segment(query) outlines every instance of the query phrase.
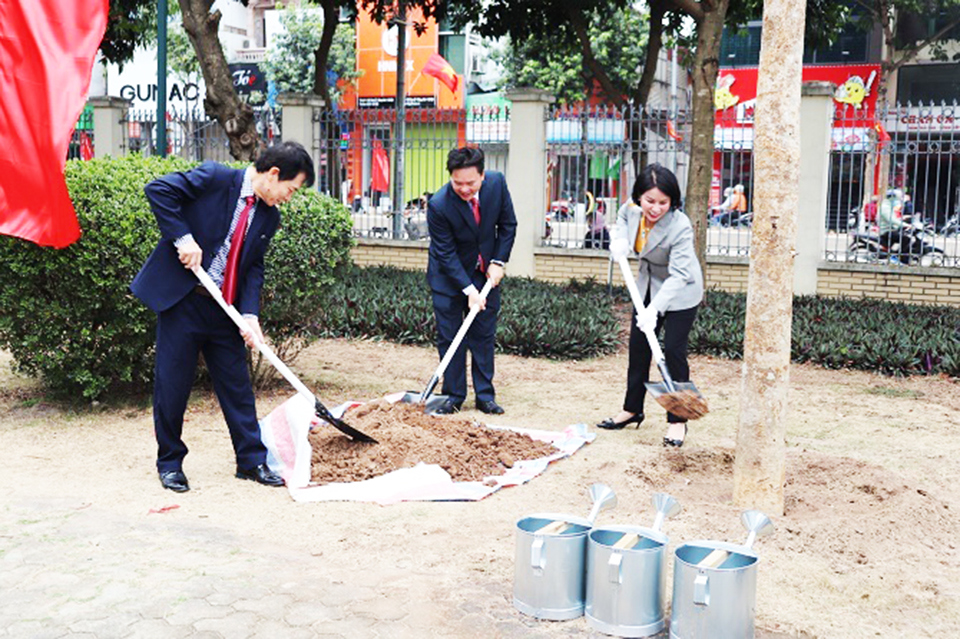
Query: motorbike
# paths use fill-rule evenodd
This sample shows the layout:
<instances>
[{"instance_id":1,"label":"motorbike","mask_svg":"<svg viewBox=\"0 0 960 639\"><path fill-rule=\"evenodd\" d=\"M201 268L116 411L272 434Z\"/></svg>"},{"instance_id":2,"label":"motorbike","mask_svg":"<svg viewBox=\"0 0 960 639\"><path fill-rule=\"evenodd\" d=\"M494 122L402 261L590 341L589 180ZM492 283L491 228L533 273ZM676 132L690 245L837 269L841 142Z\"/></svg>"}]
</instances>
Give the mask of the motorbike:
<instances>
[{"instance_id":1,"label":"motorbike","mask_svg":"<svg viewBox=\"0 0 960 639\"><path fill-rule=\"evenodd\" d=\"M917 265L927 267L944 265L944 251L928 241L928 231L920 218L906 219L899 232L881 234L874 232L852 232L848 254L850 261L864 263L888 262L909 265Z\"/></svg>"},{"instance_id":2,"label":"motorbike","mask_svg":"<svg viewBox=\"0 0 960 639\"><path fill-rule=\"evenodd\" d=\"M939 232L943 237L953 237L960 234L960 215L954 215L945 221Z\"/></svg>"}]
</instances>

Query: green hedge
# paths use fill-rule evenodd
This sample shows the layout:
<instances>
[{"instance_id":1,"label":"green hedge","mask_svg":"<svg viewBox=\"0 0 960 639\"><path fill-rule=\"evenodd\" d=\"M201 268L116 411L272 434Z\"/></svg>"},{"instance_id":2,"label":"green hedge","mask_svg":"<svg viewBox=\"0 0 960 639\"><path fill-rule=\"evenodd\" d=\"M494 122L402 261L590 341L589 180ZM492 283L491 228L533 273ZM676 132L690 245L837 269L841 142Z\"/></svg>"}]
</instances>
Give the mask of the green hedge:
<instances>
[{"instance_id":1,"label":"green hedge","mask_svg":"<svg viewBox=\"0 0 960 639\"><path fill-rule=\"evenodd\" d=\"M845 368L877 372L890 375L939 374L960 377L960 309L948 307L917 306L870 299L819 298L815 296L799 296L794 299L791 359L796 362L808 362L832 369ZM746 295L709 291L690 335L690 351L727 358L742 358Z\"/></svg>"},{"instance_id":2,"label":"green hedge","mask_svg":"<svg viewBox=\"0 0 960 639\"><path fill-rule=\"evenodd\" d=\"M593 283L576 283L560 286L524 278L507 277L503 280L502 304L497 334L497 350L504 353L560 359L577 359L609 354L618 348L618 321L604 286ZM430 293L423 272L403 270L392 267L371 267L363 269L357 268L332 291L332 298L316 328L318 334L330 337L377 338L408 344L435 345L436 332Z\"/></svg>"},{"instance_id":3,"label":"green hedge","mask_svg":"<svg viewBox=\"0 0 960 639\"><path fill-rule=\"evenodd\" d=\"M181 159L150 158L132 155L117 159L67 162L66 181L84 234L78 242L62 250L43 248L15 238L0 237L0 346L12 352L18 370L40 378L48 389L56 394L94 399L112 390L149 390L152 377L155 315L130 294L128 285L160 237L156 222L143 193L144 184L158 176L192 166ZM308 189L283 207L283 221L268 253L263 322L272 339L289 351L288 342L311 338L301 328L324 302L324 289L337 278L337 272L348 259L351 242L349 212L338 203Z\"/></svg>"}]
</instances>

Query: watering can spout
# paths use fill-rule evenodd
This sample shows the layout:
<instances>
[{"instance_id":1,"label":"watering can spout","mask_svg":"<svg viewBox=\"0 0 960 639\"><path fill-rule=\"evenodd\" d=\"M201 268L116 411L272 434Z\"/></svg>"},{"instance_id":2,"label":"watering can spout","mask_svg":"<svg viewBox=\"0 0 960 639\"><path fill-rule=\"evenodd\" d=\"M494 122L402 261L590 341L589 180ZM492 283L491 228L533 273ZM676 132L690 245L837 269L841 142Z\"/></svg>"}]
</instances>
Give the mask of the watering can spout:
<instances>
[{"instance_id":1,"label":"watering can spout","mask_svg":"<svg viewBox=\"0 0 960 639\"><path fill-rule=\"evenodd\" d=\"M656 531L660 531L666 518L672 517L678 514L682 509L678 501L670 495L665 493L655 493L652 498L653 505L656 511L656 514L652 529Z\"/></svg>"},{"instance_id":2,"label":"watering can spout","mask_svg":"<svg viewBox=\"0 0 960 639\"><path fill-rule=\"evenodd\" d=\"M589 487L588 494L593 503L592 508L588 516L588 520L593 523L600 511L615 507L617 503L616 495L610 487L602 483L595 483Z\"/></svg>"},{"instance_id":3,"label":"watering can spout","mask_svg":"<svg viewBox=\"0 0 960 639\"><path fill-rule=\"evenodd\" d=\"M770 519L765 514L758 510L751 510L742 512L741 519L742 523L749 533L744 545L747 549L751 548L757 537L769 535L774 531L774 526Z\"/></svg>"}]
</instances>

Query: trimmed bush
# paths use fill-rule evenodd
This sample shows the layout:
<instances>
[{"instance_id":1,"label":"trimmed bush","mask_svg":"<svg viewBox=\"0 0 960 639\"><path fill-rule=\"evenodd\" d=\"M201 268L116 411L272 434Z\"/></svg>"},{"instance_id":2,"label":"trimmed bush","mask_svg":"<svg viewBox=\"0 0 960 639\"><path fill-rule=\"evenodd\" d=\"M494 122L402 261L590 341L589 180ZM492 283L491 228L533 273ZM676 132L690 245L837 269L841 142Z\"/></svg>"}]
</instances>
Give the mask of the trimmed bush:
<instances>
[{"instance_id":1,"label":"trimmed bush","mask_svg":"<svg viewBox=\"0 0 960 639\"><path fill-rule=\"evenodd\" d=\"M939 374L960 377L960 309L949 307L916 306L871 299L820 298L815 296L799 296L794 299L791 361L808 362L834 369L845 368L872 371L888 375ZM737 359L742 358L746 302L746 295L710 290L690 334L690 352Z\"/></svg>"},{"instance_id":2,"label":"trimmed bush","mask_svg":"<svg viewBox=\"0 0 960 639\"><path fill-rule=\"evenodd\" d=\"M595 283L573 283L561 286L524 278L507 277L503 281L502 307L497 329L497 351L513 354L561 359L579 359L607 354L618 349L618 321L604 287ZM337 288L316 330L323 336L385 339L406 344L435 345L436 333L430 291L423 272L386 267L372 267L354 270Z\"/></svg>"},{"instance_id":3,"label":"trimmed bush","mask_svg":"<svg viewBox=\"0 0 960 639\"><path fill-rule=\"evenodd\" d=\"M132 155L117 159L67 162L66 180L83 232L81 240L62 250L43 248L15 238L0 237L0 345L11 352L20 371L38 377L53 394L94 399L112 390L148 390L152 381L155 315L130 294L128 285L158 240L159 230L142 190L147 182L169 172L189 169L192 165L178 158L160 159ZM336 278L335 271L348 259L350 218L346 208L312 191L299 194L283 208L283 226L274 238L268 256L263 318L264 327L277 342L305 336L299 325L323 302L323 288Z\"/></svg>"}]
</instances>

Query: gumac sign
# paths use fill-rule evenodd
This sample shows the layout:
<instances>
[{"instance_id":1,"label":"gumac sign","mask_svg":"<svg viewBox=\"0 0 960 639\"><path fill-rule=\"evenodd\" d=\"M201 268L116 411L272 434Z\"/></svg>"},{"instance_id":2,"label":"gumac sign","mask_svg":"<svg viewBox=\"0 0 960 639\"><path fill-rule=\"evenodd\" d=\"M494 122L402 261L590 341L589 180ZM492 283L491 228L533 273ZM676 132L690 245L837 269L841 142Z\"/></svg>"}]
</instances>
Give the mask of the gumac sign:
<instances>
[{"instance_id":1,"label":"gumac sign","mask_svg":"<svg viewBox=\"0 0 960 639\"><path fill-rule=\"evenodd\" d=\"M156 83L144 84L126 84L120 87L120 97L133 102L148 102L156 103L158 94L158 88ZM195 102L200 99L200 87L194 83L184 83L174 82L168 84L169 92L167 96L167 104L177 103Z\"/></svg>"}]
</instances>

